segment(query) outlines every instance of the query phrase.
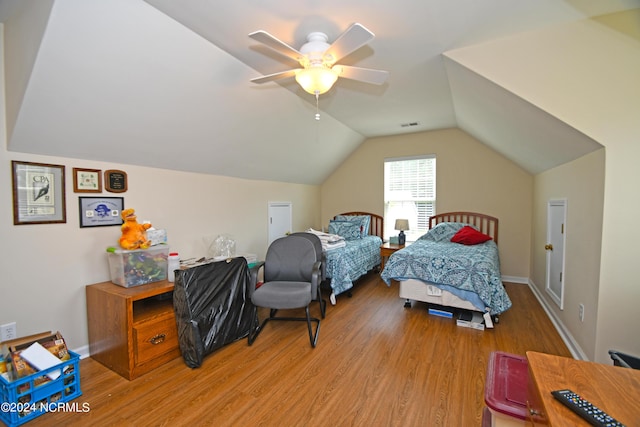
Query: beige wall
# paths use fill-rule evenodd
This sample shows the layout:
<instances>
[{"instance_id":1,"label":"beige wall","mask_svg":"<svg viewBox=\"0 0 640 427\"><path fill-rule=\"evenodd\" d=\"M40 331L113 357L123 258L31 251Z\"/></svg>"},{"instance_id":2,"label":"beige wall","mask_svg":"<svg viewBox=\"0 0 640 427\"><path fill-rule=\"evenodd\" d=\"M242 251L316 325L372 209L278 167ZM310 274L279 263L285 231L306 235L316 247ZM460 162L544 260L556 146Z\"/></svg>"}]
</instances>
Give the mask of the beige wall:
<instances>
[{"instance_id":1,"label":"beige wall","mask_svg":"<svg viewBox=\"0 0 640 427\"><path fill-rule=\"evenodd\" d=\"M79 228L78 196L124 196L125 206L135 208L140 220L150 220L155 227L167 230L170 247L184 258L207 256L206 237L228 234L235 239L237 252L253 253L263 258L268 240L268 202L273 201L291 201L293 208L293 228L297 230L320 226L320 186L315 186L248 180L84 160L26 154L7 151L4 85L0 85L0 176L4 177L0 186L0 234L3 243L0 259L0 270L3 274L0 283L0 324L16 321L19 336L47 330L60 330L71 348L82 352L88 343L86 315L85 288L88 284L110 280L106 248L117 244L120 233L119 227ZM11 177L11 160L65 165L66 171L66 224L47 224L13 225ZM122 169L128 174L128 192L115 194L104 191L100 194L73 193L72 167L96 169ZM0 66L0 82L5 80Z\"/></svg>"},{"instance_id":2,"label":"beige wall","mask_svg":"<svg viewBox=\"0 0 640 427\"><path fill-rule=\"evenodd\" d=\"M320 187L315 186L248 180L100 162L7 152L4 101L0 84L0 174L3 178L0 188L0 233L2 237L0 296L0 324L16 321L19 336L46 330L60 330L71 348L80 350L88 344L85 301L85 285L110 280L105 248L116 244L120 234L119 227L79 228L78 196L87 194L73 193L72 167L98 169L122 169L128 174L128 192L116 194L105 192L91 196L124 196L125 206L135 208L141 220L150 220L156 228L166 228L171 249L178 251L183 258L206 256L205 236L230 235L235 239L237 252L256 253L260 258L265 255L268 238L268 202L273 201L291 201L293 208L293 226L296 231L320 226ZM49 224L13 225L11 181L11 160L56 164L66 166L66 224Z\"/></svg>"},{"instance_id":3,"label":"beige wall","mask_svg":"<svg viewBox=\"0 0 640 427\"><path fill-rule=\"evenodd\" d=\"M640 154L640 145L637 140L640 133L640 88L637 71L640 67L640 8L600 20L630 39L623 40L634 50L624 52L624 58L630 65L623 67L624 75L620 74L621 65L615 65L616 77L609 79L617 84L616 88L604 87L607 91L615 94L615 104L601 100L595 104L603 110L594 112L593 116L601 119L595 121L607 151L603 223L603 229L597 323L595 360L604 363L611 363L607 350L614 349L640 357L640 335L636 329L640 296L637 266L640 254L637 243L640 239L640 230L637 226L637 213L640 209L640 199L637 187L640 182L640 170L636 164ZM607 58L607 65L614 64L612 59Z\"/></svg>"},{"instance_id":4,"label":"beige wall","mask_svg":"<svg viewBox=\"0 0 640 427\"><path fill-rule=\"evenodd\" d=\"M640 125L637 133L630 133L607 145L606 170L600 279L598 299L598 319L595 362L611 363L607 350L614 349L640 357L640 335L637 329L638 305L640 301L640 282L638 274L640 230L637 225L640 208L640 197L638 197L638 183L640 183L640 171L637 165L637 160L640 156L640 146L636 138L640 131Z\"/></svg>"},{"instance_id":5,"label":"beige wall","mask_svg":"<svg viewBox=\"0 0 640 427\"><path fill-rule=\"evenodd\" d=\"M437 212L455 211L460 210L482 212L500 218L500 230L499 241L502 275L520 278L529 278L533 177L510 161L459 129L446 129L435 131L368 139L325 181L321 188L322 206L322 220L325 227L333 215L346 211L361 210L380 214L384 213L383 186L384 158L433 154L437 155Z\"/></svg>"},{"instance_id":6,"label":"beige wall","mask_svg":"<svg viewBox=\"0 0 640 427\"><path fill-rule=\"evenodd\" d=\"M533 237L532 254L533 258L531 280L553 315L565 328L589 360L593 360L595 356L596 335L603 215L605 161L604 148L574 161L537 175L534 179L534 194ZM565 290L563 311L551 299L545 291L546 281L546 252L544 247L547 242L547 202L552 199L566 199L567 203L565 266L563 277ZM579 320L578 306L582 303L585 307L584 323Z\"/></svg>"},{"instance_id":7,"label":"beige wall","mask_svg":"<svg viewBox=\"0 0 640 427\"><path fill-rule=\"evenodd\" d=\"M293 206L293 227L297 230L320 226L319 210L320 206L319 187L272 182L247 180L63 158L47 157L8 152L2 149L0 153L0 175L10 178L10 160L52 163L66 166L66 181L67 223L63 224L13 226L11 185L7 179L0 188L0 232L3 242L0 270L4 273L0 285L0 325L15 320L21 335L47 330L61 330L72 349L77 349L87 344L87 332L84 285L110 280L105 248L117 244L120 233L119 227L79 228L78 194L73 192L71 169L75 167L98 169L122 169L128 173L129 190L121 195L103 192L102 196L123 195L126 207L135 207L139 220L148 219L156 228L166 228L171 249L178 251L183 258L206 256L207 250L204 237L229 233L236 241L236 251L265 255L268 238L268 201L291 201Z\"/></svg>"}]
</instances>

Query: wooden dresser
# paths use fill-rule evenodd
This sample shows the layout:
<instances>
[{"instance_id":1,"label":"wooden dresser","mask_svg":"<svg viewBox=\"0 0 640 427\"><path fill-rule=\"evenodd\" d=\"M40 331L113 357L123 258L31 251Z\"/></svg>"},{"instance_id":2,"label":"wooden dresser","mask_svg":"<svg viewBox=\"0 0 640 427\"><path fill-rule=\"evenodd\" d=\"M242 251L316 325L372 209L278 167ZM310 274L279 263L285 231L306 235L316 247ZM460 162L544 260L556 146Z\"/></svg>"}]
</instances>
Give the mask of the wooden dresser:
<instances>
[{"instance_id":1,"label":"wooden dresser","mask_svg":"<svg viewBox=\"0 0 640 427\"><path fill-rule=\"evenodd\" d=\"M526 352L529 371L528 406L529 416L528 425L573 426L589 425L552 396L550 391L569 388L627 426L640 426L640 370L619 367L535 352Z\"/></svg>"},{"instance_id":2,"label":"wooden dresser","mask_svg":"<svg viewBox=\"0 0 640 427\"><path fill-rule=\"evenodd\" d=\"M126 378L131 380L179 356L180 352L172 297L174 284L165 280L135 287L125 288L109 282L97 283L86 287L86 291L89 345L91 357Z\"/></svg>"}]
</instances>

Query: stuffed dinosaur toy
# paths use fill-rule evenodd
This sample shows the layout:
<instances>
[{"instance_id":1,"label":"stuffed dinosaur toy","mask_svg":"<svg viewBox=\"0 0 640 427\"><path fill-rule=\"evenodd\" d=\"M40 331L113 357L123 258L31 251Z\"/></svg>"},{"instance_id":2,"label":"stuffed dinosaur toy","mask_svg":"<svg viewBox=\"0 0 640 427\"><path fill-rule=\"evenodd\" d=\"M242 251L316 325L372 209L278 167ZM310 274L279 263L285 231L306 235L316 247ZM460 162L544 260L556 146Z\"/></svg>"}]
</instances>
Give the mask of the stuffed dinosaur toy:
<instances>
[{"instance_id":1,"label":"stuffed dinosaur toy","mask_svg":"<svg viewBox=\"0 0 640 427\"><path fill-rule=\"evenodd\" d=\"M146 230L153 226L149 223L141 224L137 222L137 218L134 209L124 209L121 214L121 216L124 221L121 227L122 235L119 241L121 247L126 250L145 249L150 248L151 242L147 237Z\"/></svg>"}]
</instances>

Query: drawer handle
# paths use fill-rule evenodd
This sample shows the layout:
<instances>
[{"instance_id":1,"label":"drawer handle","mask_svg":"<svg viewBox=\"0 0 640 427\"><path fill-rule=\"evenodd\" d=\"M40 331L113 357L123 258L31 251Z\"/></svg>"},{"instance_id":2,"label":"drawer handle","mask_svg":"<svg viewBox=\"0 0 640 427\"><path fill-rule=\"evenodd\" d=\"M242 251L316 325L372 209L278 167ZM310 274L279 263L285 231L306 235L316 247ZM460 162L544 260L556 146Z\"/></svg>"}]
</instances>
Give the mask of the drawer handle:
<instances>
[{"instance_id":1,"label":"drawer handle","mask_svg":"<svg viewBox=\"0 0 640 427\"><path fill-rule=\"evenodd\" d=\"M165 341L166 335L164 334L157 334L148 341L153 345L157 345L160 344Z\"/></svg>"},{"instance_id":2,"label":"drawer handle","mask_svg":"<svg viewBox=\"0 0 640 427\"><path fill-rule=\"evenodd\" d=\"M542 416L543 414L542 412L532 408L529 409L530 415L535 416Z\"/></svg>"}]
</instances>

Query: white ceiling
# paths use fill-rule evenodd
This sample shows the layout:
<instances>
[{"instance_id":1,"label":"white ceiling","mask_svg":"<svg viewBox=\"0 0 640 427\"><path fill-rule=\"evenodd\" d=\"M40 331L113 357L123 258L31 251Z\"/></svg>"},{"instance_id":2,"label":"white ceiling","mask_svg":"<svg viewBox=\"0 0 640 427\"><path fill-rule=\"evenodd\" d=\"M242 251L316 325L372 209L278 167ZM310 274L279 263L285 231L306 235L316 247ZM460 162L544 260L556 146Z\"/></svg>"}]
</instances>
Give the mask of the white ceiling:
<instances>
[{"instance_id":1,"label":"white ceiling","mask_svg":"<svg viewBox=\"0 0 640 427\"><path fill-rule=\"evenodd\" d=\"M4 23L8 145L10 151L45 154L240 177L319 185L365 138L458 126L534 174L578 157L601 146L579 130L467 67L455 52L494 40L572 22L590 17L640 7L640 0L401 0L391 1L353 0L245 0L241 1L171 0L0 0L0 20ZM321 121L315 121L315 98L299 88L293 79L255 86L248 79L296 67L295 63L248 38L248 33L262 29L298 49L304 42L308 32L325 31L331 42L355 21L377 34L374 40L339 63L390 71L389 79L382 87L342 79L320 99ZM46 4L52 5L47 22L40 19ZM417 126L401 127L413 121Z\"/></svg>"}]
</instances>

